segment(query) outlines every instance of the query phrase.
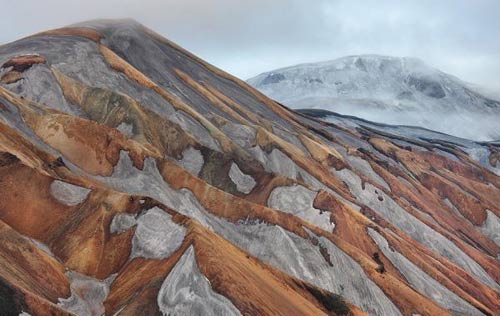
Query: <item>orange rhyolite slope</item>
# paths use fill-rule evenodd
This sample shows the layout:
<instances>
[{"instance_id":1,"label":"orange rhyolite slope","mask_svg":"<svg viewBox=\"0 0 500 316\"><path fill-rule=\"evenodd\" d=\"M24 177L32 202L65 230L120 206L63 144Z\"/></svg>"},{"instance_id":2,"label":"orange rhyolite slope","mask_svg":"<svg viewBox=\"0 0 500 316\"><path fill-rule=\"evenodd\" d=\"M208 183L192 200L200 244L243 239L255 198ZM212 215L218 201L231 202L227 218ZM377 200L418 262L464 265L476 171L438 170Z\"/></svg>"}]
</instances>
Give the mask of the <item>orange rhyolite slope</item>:
<instances>
[{"instance_id":1,"label":"orange rhyolite slope","mask_svg":"<svg viewBox=\"0 0 500 316\"><path fill-rule=\"evenodd\" d=\"M290 110L133 21L93 21L37 34L0 47L0 265L0 315L409 315L500 315L500 172L497 167L498 144L472 142L417 128L387 126L339 116L335 125Z\"/></svg>"}]
</instances>

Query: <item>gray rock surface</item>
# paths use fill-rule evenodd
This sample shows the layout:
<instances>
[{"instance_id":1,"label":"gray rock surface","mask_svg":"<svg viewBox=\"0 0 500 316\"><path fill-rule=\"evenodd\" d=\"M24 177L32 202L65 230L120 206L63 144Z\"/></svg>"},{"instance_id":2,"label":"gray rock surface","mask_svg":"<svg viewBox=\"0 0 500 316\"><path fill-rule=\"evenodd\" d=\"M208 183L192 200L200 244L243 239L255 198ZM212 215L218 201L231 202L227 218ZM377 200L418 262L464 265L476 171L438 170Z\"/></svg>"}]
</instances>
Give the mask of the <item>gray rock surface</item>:
<instances>
[{"instance_id":1,"label":"gray rock surface","mask_svg":"<svg viewBox=\"0 0 500 316\"><path fill-rule=\"evenodd\" d=\"M269 154L263 151L259 146L256 146L252 148L251 147L250 152L254 158L261 162L267 172L273 172L292 179L297 179L299 167L284 153L278 149L273 149Z\"/></svg>"},{"instance_id":2,"label":"gray rock surface","mask_svg":"<svg viewBox=\"0 0 500 316\"><path fill-rule=\"evenodd\" d=\"M129 138L131 138L134 136L133 129L133 125L125 122L121 122L116 128L116 129Z\"/></svg>"},{"instance_id":3,"label":"gray rock surface","mask_svg":"<svg viewBox=\"0 0 500 316\"><path fill-rule=\"evenodd\" d=\"M329 232L332 232L335 225L330 220L330 212L317 209L313 207L313 203L316 197L317 192L308 189L300 185L293 185L295 186L278 187L274 188L270 195L267 203L269 207L289 213L290 213L312 224Z\"/></svg>"},{"instance_id":4,"label":"gray rock surface","mask_svg":"<svg viewBox=\"0 0 500 316\"><path fill-rule=\"evenodd\" d=\"M99 280L70 270L67 274L70 280L71 296L65 299L60 298L58 305L67 310L79 316L102 316L105 311L103 303L109 292L109 288L116 275L112 275L105 280Z\"/></svg>"},{"instance_id":5,"label":"gray rock surface","mask_svg":"<svg viewBox=\"0 0 500 316\"><path fill-rule=\"evenodd\" d=\"M347 160L352 167L372 181L374 182L372 183L378 184L390 191L390 188L388 184L374 171L369 163L365 160L361 158L356 156L346 155Z\"/></svg>"},{"instance_id":6,"label":"gray rock surface","mask_svg":"<svg viewBox=\"0 0 500 316\"><path fill-rule=\"evenodd\" d=\"M215 231L222 236L263 261L294 276L331 292L341 295L371 315L389 316L402 315L397 308L374 282L370 280L361 267L351 258L337 247L326 240L319 239L321 246L328 251L328 261L317 246L310 241L302 238L277 226L264 223L242 221L236 224L210 216L210 222ZM310 238L317 238L312 233Z\"/></svg>"},{"instance_id":7,"label":"gray rock surface","mask_svg":"<svg viewBox=\"0 0 500 316\"><path fill-rule=\"evenodd\" d=\"M219 145L218 141L213 138L209 132L203 125L193 118L187 114L182 111L176 111L176 120L173 120L176 122L185 130L189 132L198 142L207 147L216 151L221 151L220 145Z\"/></svg>"},{"instance_id":8,"label":"gray rock surface","mask_svg":"<svg viewBox=\"0 0 500 316\"><path fill-rule=\"evenodd\" d=\"M116 233L120 233L124 232L134 226L137 225L137 221L134 215L123 213L119 213L114 216L110 225L110 233L114 234Z\"/></svg>"},{"instance_id":9,"label":"gray rock surface","mask_svg":"<svg viewBox=\"0 0 500 316\"><path fill-rule=\"evenodd\" d=\"M143 195L151 197L161 202L170 208L199 221L203 226L208 227L204 214L206 212L197 200L193 193L187 189L174 190L166 183L160 174L156 165L156 161L149 157L144 160L144 168L141 170L135 168L127 152L121 151L119 160L114 169L113 173L110 177L94 176L96 180L101 181L119 191L137 195Z\"/></svg>"},{"instance_id":10,"label":"gray rock surface","mask_svg":"<svg viewBox=\"0 0 500 316\"><path fill-rule=\"evenodd\" d=\"M161 259L169 257L182 243L186 234L186 228L173 222L170 215L158 207L154 207L138 217L137 222L137 227L132 242L131 258L140 257L155 259Z\"/></svg>"},{"instance_id":11,"label":"gray rock surface","mask_svg":"<svg viewBox=\"0 0 500 316\"><path fill-rule=\"evenodd\" d=\"M51 183L50 188L51 195L58 201L63 204L70 206L74 206L79 204L83 202L91 191L89 189L58 180L56 180Z\"/></svg>"},{"instance_id":12,"label":"gray rock surface","mask_svg":"<svg viewBox=\"0 0 500 316\"><path fill-rule=\"evenodd\" d=\"M39 103L44 104L66 113L81 116L82 112L77 107L67 103L55 78L47 65L37 64L22 73L24 79L12 84L8 85L8 88L18 94L24 97Z\"/></svg>"},{"instance_id":13,"label":"gray rock surface","mask_svg":"<svg viewBox=\"0 0 500 316\"><path fill-rule=\"evenodd\" d=\"M369 227L368 231L373 240L375 241L383 253L417 291L432 299L441 306L446 309L452 311L453 315L460 316L469 316L484 315L481 312L464 300L431 277L401 254L391 249L386 239L374 230Z\"/></svg>"},{"instance_id":14,"label":"gray rock surface","mask_svg":"<svg viewBox=\"0 0 500 316\"><path fill-rule=\"evenodd\" d=\"M306 147L305 147L297 136L289 131L283 128L282 128L275 125L273 127L273 133L281 138L286 141L290 143L302 151L303 155L310 156L310 154Z\"/></svg>"},{"instance_id":15,"label":"gray rock surface","mask_svg":"<svg viewBox=\"0 0 500 316\"><path fill-rule=\"evenodd\" d=\"M494 213L489 210L486 210L487 214L487 217L485 222L484 222L482 227L480 227L480 230L493 241L498 245L500 246L500 218L495 215Z\"/></svg>"},{"instance_id":16,"label":"gray rock surface","mask_svg":"<svg viewBox=\"0 0 500 316\"><path fill-rule=\"evenodd\" d=\"M351 191L358 200L372 209L380 215L390 223L410 236L418 242L448 259L472 274L479 280L492 288L497 289L500 287L482 267L447 238L435 231L412 215L407 212L390 197L370 184L365 184L364 190L361 185L361 179L356 175L346 168L339 171L332 169L332 172L347 183Z\"/></svg>"},{"instance_id":17,"label":"gray rock surface","mask_svg":"<svg viewBox=\"0 0 500 316\"><path fill-rule=\"evenodd\" d=\"M257 183L256 182L253 178L253 177L242 172L236 163L232 162L229 172L229 176L233 183L235 183L238 191L239 191L246 194L250 193Z\"/></svg>"},{"instance_id":18,"label":"gray rock surface","mask_svg":"<svg viewBox=\"0 0 500 316\"><path fill-rule=\"evenodd\" d=\"M203 155L202 155L200 151L195 149L191 147L186 148L182 153L182 159L178 161L181 166L192 174L196 176L198 176L203 167L204 163Z\"/></svg>"},{"instance_id":19,"label":"gray rock surface","mask_svg":"<svg viewBox=\"0 0 500 316\"><path fill-rule=\"evenodd\" d=\"M176 316L192 315L195 316L229 316L241 314L237 308L225 297L213 291L209 281L200 271L196 261L194 248L191 245L182 256L164 281L158 294L158 305L163 315Z\"/></svg>"},{"instance_id":20,"label":"gray rock surface","mask_svg":"<svg viewBox=\"0 0 500 316\"><path fill-rule=\"evenodd\" d=\"M228 122L221 127L221 129L225 134L239 145L244 148L249 148L254 142L256 134L256 129L250 126Z\"/></svg>"}]
</instances>

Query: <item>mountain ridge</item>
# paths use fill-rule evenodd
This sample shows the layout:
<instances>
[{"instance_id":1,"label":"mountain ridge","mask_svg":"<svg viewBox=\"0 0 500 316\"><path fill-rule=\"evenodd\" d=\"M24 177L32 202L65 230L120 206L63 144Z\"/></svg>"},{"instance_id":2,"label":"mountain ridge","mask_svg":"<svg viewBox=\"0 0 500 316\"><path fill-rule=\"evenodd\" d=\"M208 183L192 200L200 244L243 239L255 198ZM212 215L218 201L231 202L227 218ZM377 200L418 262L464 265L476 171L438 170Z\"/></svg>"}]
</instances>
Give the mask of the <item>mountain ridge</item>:
<instances>
[{"instance_id":1,"label":"mountain ridge","mask_svg":"<svg viewBox=\"0 0 500 316\"><path fill-rule=\"evenodd\" d=\"M248 315L494 315L498 310L499 279L497 232L499 179L496 147L418 129L362 124L347 117L330 124L292 111L148 30L110 22L86 22L83 26L47 31L0 47L0 79L8 75L14 82L0 83L0 193L0 282L1 308L8 314L93 315L239 314ZM43 61L33 58L17 58L24 55L43 57Z\"/></svg>"}]
</instances>

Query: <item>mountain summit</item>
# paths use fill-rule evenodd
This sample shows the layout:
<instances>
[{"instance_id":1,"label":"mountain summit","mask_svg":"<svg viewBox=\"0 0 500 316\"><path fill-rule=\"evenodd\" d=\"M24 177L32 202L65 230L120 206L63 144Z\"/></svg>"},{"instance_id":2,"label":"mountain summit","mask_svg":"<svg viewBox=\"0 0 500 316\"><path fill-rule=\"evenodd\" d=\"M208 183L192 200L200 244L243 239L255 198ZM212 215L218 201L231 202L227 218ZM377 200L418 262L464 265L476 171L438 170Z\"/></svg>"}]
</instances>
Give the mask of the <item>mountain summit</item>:
<instances>
[{"instance_id":1,"label":"mountain summit","mask_svg":"<svg viewBox=\"0 0 500 316\"><path fill-rule=\"evenodd\" d=\"M474 142L418 128L382 125L332 114L332 124L293 111L273 101L240 80L225 73L134 21L93 21L40 33L0 47L0 314L4 316L33 315L122 316L153 315L374 315L379 316L498 315L500 282L500 164L500 144Z\"/></svg>"},{"instance_id":2,"label":"mountain summit","mask_svg":"<svg viewBox=\"0 0 500 316\"><path fill-rule=\"evenodd\" d=\"M457 78L430 67L417 58L400 58L375 55L345 56L332 61L293 66L264 73L248 80L250 84L268 96L294 108L324 109L347 115L351 115L382 123L420 126L461 137L477 140L493 140L500 139L500 102L490 99L471 89L468 85Z\"/></svg>"}]
</instances>

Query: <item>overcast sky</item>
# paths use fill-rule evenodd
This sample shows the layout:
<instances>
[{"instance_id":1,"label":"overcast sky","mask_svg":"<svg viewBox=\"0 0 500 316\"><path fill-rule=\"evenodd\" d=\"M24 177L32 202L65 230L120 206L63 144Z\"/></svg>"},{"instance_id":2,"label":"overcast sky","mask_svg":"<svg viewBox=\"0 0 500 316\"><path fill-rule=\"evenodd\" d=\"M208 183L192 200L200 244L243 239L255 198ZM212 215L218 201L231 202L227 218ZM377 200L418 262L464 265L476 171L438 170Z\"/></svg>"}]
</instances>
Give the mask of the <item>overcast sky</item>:
<instances>
[{"instance_id":1,"label":"overcast sky","mask_svg":"<svg viewBox=\"0 0 500 316\"><path fill-rule=\"evenodd\" d=\"M483 85L500 94L500 0L426 0L412 1L368 0L364 1L334 0L134 0L88 0L82 1L60 0L0 0L3 13L0 19L0 43L5 43L36 32L94 18L116 18L131 17L169 38L208 61L231 73L244 79L272 69L300 63L328 60L347 55L360 54L377 54L418 57L435 67L457 76L466 81Z\"/></svg>"}]
</instances>

